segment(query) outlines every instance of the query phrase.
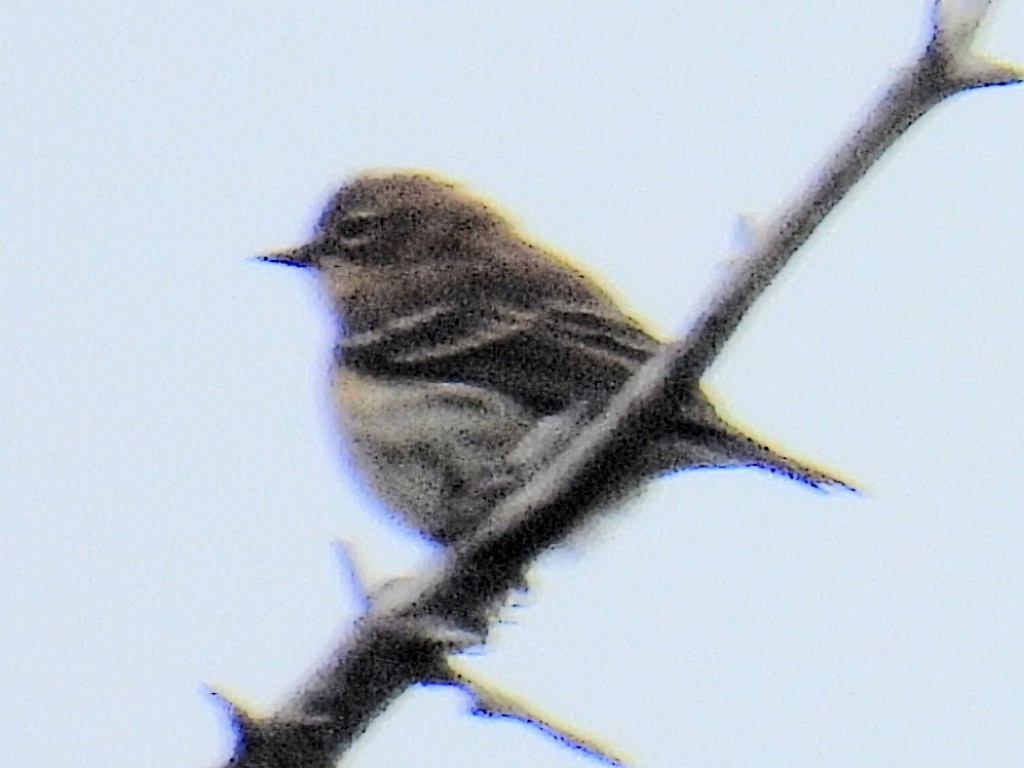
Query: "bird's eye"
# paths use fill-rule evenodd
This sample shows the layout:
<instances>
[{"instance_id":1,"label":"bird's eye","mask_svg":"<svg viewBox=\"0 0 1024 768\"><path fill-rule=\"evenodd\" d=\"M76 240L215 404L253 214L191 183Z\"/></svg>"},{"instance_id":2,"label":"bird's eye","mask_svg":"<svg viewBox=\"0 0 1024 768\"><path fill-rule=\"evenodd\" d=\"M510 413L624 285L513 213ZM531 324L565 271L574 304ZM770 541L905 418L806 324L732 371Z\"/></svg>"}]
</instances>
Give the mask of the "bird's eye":
<instances>
[{"instance_id":1,"label":"bird's eye","mask_svg":"<svg viewBox=\"0 0 1024 768\"><path fill-rule=\"evenodd\" d=\"M335 224L333 229L337 236L347 244L353 246L362 245L367 243L378 236L382 230L382 218L378 213L362 211L345 214Z\"/></svg>"}]
</instances>

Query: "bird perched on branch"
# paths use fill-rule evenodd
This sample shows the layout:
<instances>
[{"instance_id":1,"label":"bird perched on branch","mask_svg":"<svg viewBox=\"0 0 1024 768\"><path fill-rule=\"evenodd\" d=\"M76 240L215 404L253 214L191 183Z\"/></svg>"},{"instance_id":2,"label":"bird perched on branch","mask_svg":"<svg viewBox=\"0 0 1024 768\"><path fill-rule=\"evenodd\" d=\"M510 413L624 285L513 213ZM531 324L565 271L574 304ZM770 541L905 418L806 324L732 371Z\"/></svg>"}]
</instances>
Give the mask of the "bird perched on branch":
<instances>
[{"instance_id":1,"label":"bird perched on branch","mask_svg":"<svg viewBox=\"0 0 1024 768\"><path fill-rule=\"evenodd\" d=\"M530 242L490 207L456 186L423 173L363 174L341 188L324 209L313 240L294 249L262 256L263 260L314 269L339 326L332 371L332 393L340 429L356 462L373 491L409 525L434 540L449 546L481 525L500 498L523 482L581 418L596 415L633 373L659 349L660 343L614 304L609 295L577 268ZM695 387L653 427L649 439L637 447L632 475L638 488L647 477L686 467L757 466L817 486L839 482L752 439L720 417L706 395Z\"/></svg>"}]
</instances>

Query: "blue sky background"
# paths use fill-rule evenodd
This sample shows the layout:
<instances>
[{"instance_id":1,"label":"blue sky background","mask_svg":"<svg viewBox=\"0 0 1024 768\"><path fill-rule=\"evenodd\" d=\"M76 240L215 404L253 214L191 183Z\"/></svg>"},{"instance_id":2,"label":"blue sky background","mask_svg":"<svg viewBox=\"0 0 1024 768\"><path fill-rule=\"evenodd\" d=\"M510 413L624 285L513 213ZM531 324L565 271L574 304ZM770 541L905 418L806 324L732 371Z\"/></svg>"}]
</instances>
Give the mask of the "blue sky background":
<instances>
[{"instance_id":1,"label":"blue sky background","mask_svg":"<svg viewBox=\"0 0 1024 768\"><path fill-rule=\"evenodd\" d=\"M685 330L736 244L737 215L766 216L799 186L925 36L920 0L753 3L471 2L148 3L131 7L100 1L9 3L0 12L3 275L0 287L0 714L0 750L6 765L209 766L225 760L231 742L201 685L218 685L259 709L277 705L327 652L359 610L330 544L348 538L374 579L422 566L432 553L381 516L339 463L324 407L329 322L306 275L247 261L248 256L305 239L327 195L360 168L417 166L443 171L502 204L534 235L583 261L664 334ZM866 493L824 495L756 470L689 472L656 483L641 499L534 568L534 590L469 663L554 714L602 737L643 766L1018 766L1024 753L1024 567L1021 269L1024 89L976 91L943 105L913 130L815 235L718 361L708 381L731 414L777 444L844 472ZM347 765L576 766L585 759L519 725L471 718L454 691L412 690L368 731ZM988 23L983 49L1024 62L1024 5L1004 0Z\"/></svg>"}]
</instances>

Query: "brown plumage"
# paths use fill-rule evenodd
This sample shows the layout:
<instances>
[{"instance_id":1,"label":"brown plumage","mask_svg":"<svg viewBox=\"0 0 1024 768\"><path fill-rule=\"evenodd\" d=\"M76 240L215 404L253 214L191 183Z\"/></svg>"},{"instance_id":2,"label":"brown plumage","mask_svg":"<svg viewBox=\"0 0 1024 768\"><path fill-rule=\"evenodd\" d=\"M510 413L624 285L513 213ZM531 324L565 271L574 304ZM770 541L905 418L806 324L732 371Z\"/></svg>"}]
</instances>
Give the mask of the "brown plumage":
<instances>
[{"instance_id":1,"label":"brown plumage","mask_svg":"<svg viewBox=\"0 0 1024 768\"><path fill-rule=\"evenodd\" d=\"M567 420L596 413L660 345L583 272L528 241L493 210L456 187L423 174L362 175L342 188L325 208L314 240L294 250L269 256L267 260L315 268L339 323L334 384L339 421L352 453L373 489L409 523L436 540L449 544L478 525L496 500L519 482L560 441ZM637 456L638 486L646 475L693 466L759 466L817 486L838 481L758 443L719 417L709 399L698 390L666 418Z\"/></svg>"}]
</instances>

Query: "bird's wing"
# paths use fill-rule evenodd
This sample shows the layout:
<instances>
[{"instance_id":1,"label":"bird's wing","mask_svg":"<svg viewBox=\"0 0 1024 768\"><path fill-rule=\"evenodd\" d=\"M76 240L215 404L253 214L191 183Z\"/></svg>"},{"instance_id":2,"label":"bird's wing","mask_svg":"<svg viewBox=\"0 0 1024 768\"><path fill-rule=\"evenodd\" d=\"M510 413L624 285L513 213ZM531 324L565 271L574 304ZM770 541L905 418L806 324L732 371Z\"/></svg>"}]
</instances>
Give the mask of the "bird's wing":
<instances>
[{"instance_id":1,"label":"bird's wing","mask_svg":"<svg viewBox=\"0 0 1024 768\"><path fill-rule=\"evenodd\" d=\"M619 312L599 303L582 306L552 299L528 308L493 299L473 305L440 305L396 318L375 330L344 336L337 349L345 364L373 374L467 383L492 388L535 410L540 415L555 413L582 401L603 402L622 385L635 370L656 351L660 343Z\"/></svg>"},{"instance_id":2,"label":"bird's wing","mask_svg":"<svg viewBox=\"0 0 1024 768\"><path fill-rule=\"evenodd\" d=\"M445 305L396 318L381 328L344 337L335 351L346 366L374 375L471 384L500 392L540 416L558 414L586 403L601 407L647 359L657 353L660 343L615 309L599 303L583 306L550 300L529 309L495 300L474 307ZM723 419L699 389L663 422L664 433L653 437L641 460L645 472L654 474L688 466L759 466L815 486L847 483L774 450Z\"/></svg>"}]
</instances>

